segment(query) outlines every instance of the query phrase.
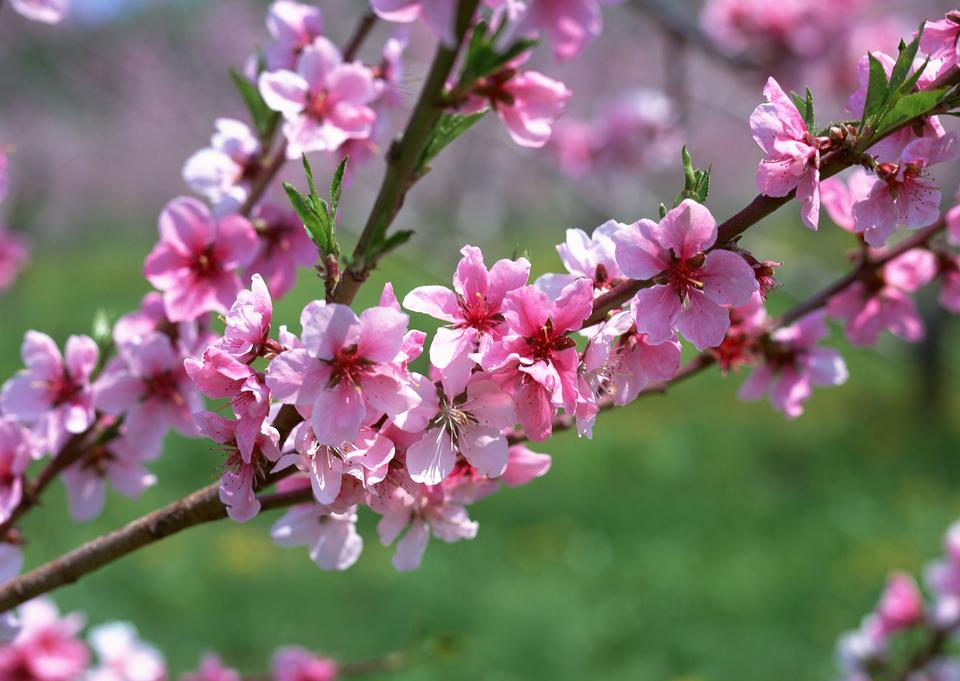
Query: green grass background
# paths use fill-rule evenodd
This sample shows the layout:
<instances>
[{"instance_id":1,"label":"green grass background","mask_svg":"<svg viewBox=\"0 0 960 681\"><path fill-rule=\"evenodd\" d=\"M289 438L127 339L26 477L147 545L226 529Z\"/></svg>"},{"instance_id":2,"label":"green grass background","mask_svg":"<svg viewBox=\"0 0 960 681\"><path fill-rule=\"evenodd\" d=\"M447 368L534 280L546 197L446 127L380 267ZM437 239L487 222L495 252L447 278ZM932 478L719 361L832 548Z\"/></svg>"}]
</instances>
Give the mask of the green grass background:
<instances>
[{"instance_id":1,"label":"green grass background","mask_svg":"<svg viewBox=\"0 0 960 681\"><path fill-rule=\"evenodd\" d=\"M430 653L415 665L382 679L519 679L809 680L834 678L833 641L871 607L889 569L917 570L938 552L941 533L960 513L957 404L954 390L937 412L921 401L916 369L902 346L893 342L876 351L845 351L852 377L843 388L817 391L803 419L789 423L765 403L741 404L734 395L741 378L710 374L601 418L592 442L567 432L536 448L554 455L552 473L526 488L503 491L470 509L481 528L477 540L451 545L432 542L419 572L397 574L376 539L373 514L363 513L361 529L367 544L359 564L344 574L317 570L303 551L274 548L267 533L276 512L242 526L227 522L190 530L99 571L55 595L61 608L83 610L92 624L113 619L130 620L165 653L174 675L194 666L202 651L214 649L245 672L263 672L273 647L293 643L323 650L345 661L373 658L393 650L419 648L436 637L451 641L443 653ZM138 274L147 243L103 237L84 247L65 243L40 253L17 287L0 300L0 368L5 376L18 368L17 348L26 328L43 329L61 341L70 333L87 331L98 307L120 312L134 307L147 288ZM105 513L92 524L69 523L59 484L24 524L29 567L216 479L222 456L204 443L169 436L167 454L154 466L161 482L135 503L111 493ZM410 259L422 251L415 241L392 267L378 274L363 293L368 303L388 276L401 295L424 278ZM279 304L275 318L298 331L297 310L321 289L305 272L296 291ZM549 244L558 237L532 233L516 237L538 257L541 271L557 264ZM784 306L790 297L782 292L773 302ZM946 367L956 384L956 363Z\"/></svg>"}]
</instances>

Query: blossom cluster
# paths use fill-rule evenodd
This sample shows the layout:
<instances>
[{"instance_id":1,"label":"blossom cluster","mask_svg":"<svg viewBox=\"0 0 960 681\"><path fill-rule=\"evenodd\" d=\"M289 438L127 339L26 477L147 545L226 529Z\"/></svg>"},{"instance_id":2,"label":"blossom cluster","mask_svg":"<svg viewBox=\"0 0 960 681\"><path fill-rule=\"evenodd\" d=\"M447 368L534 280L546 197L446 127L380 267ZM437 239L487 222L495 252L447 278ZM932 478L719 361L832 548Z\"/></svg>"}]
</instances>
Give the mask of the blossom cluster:
<instances>
[{"instance_id":1,"label":"blossom cluster","mask_svg":"<svg viewBox=\"0 0 960 681\"><path fill-rule=\"evenodd\" d=\"M0 640L9 642L0 648L0 678L21 681L164 681L170 678L164 658L155 647L141 640L134 626L125 622L113 622L91 627L84 638L85 619L78 612L62 615L53 602L47 599L36 599L23 604L17 611L15 632L0 628ZM332 681L338 676L339 666L333 659L316 654L297 646L287 646L275 650L268 678L272 681ZM180 675L180 681L239 681L243 678L238 671L225 665L216 653L207 653L202 658L197 670Z\"/></svg>"}]
</instances>

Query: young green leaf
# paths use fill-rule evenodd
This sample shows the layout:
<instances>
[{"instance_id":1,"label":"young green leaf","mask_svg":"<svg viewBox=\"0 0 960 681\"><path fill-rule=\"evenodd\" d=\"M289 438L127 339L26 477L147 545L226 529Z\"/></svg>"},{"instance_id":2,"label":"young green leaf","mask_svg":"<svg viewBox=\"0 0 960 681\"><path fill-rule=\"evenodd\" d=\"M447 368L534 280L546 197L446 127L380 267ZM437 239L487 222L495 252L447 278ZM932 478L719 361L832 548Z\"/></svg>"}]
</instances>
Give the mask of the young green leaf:
<instances>
[{"instance_id":1,"label":"young green leaf","mask_svg":"<svg viewBox=\"0 0 960 681\"><path fill-rule=\"evenodd\" d=\"M279 119L279 114L268 107L261 96L256 85L235 69L230 69L230 76L234 84L245 104L261 140L268 138Z\"/></svg>"},{"instance_id":2,"label":"young green leaf","mask_svg":"<svg viewBox=\"0 0 960 681\"><path fill-rule=\"evenodd\" d=\"M890 76L889 85L890 92L897 90L904 82L912 66L918 50L924 24L922 22L919 29L913 40L907 45L901 40L899 47L899 52L897 60L894 65Z\"/></svg>"},{"instance_id":3,"label":"young green leaf","mask_svg":"<svg viewBox=\"0 0 960 681\"><path fill-rule=\"evenodd\" d=\"M330 199L331 210L335 220L338 208L342 192L343 181L345 173L349 160L349 156L345 156L336 169L333 179L331 183L330 193L331 201Z\"/></svg>"},{"instance_id":4,"label":"young green leaf","mask_svg":"<svg viewBox=\"0 0 960 681\"><path fill-rule=\"evenodd\" d=\"M445 113L437 124L416 166L416 174L424 174L429 168L429 164L451 143L466 132L484 116L486 111L470 114Z\"/></svg>"},{"instance_id":5,"label":"young green leaf","mask_svg":"<svg viewBox=\"0 0 960 681\"><path fill-rule=\"evenodd\" d=\"M878 134L883 134L894 128L903 124L912 119L930 112L940 101L949 88L945 87L934 90L926 90L899 97L884 113L876 127Z\"/></svg>"},{"instance_id":6,"label":"young green leaf","mask_svg":"<svg viewBox=\"0 0 960 681\"><path fill-rule=\"evenodd\" d=\"M881 111L888 97L888 84L883 64L872 54L868 54L869 66L869 75L868 84L861 124L861 130L872 121Z\"/></svg>"}]
</instances>

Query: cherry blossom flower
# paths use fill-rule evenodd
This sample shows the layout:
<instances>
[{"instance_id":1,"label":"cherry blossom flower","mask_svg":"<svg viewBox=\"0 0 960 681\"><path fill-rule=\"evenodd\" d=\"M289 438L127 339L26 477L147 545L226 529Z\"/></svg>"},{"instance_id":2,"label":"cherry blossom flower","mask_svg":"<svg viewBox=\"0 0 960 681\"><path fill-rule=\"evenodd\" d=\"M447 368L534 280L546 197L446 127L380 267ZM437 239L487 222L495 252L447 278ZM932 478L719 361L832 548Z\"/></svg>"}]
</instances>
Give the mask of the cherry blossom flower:
<instances>
[{"instance_id":1,"label":"cherry blossom flower","mask_svg":"<svg viewBox=\"0 0 960 681\"><path fill-rule=\"evenodd\" d=\"M908 574L897 572L891 576L874 613L873 627L877 637L886 637L895 632L916 625L924 619L924 600L914 579Z\"/></svg>"},{"instance_id":2,"label":"cherry blossom flower","mask_svg":"<svg viewBox=\"0 0 960 681\"><path fill-rule=\"evenodd\" d=\"M30 681L75 681L82 677L90 656L87 646L77 637L84 625L83 618L76 614L71 614L61 617L55 605L47 599L36 599L23 604L19 609L20 629L10 645L0 646L0 679L26 679Z\"/></svg>"},{"instance_id":3,"label":"cherry blossom flower","mask_svg":"<svg viewBox=\"0 0 960 681\"><path fill-rule=\"evenodd\" d=\"M269 352L275 353L281 349L278 343L269 337L273 312L270 292L262 277L258 274L253 274L250 288L239 291L225 318L225 328L223 337L215 342L216 347L241 362L248 364L257 357Z\"/></svg>"},{"instance_id":4,"label":"cherry blossom flower","mask_svg":"<svg viewBox=\"0 0 960 681\"><path fill-rule=\"evenodd\" d=\"M494 374L490 377L515 396L518 420L532 440L543 440L551 433L554 410L561 407L574 414L580 396L577 373L579 360L575 341L566 334L579 330L592 311L593 289L590 280L578 279L565 288L554 302L545 293L531 286L510 291L504 299L503 312L508 332L499 342L484 349L477 357L483 369Z\"/></svg>"},{"instance_id":5,"label":"cherry blossom flower","mask_svg":"<svg viewBox=\"0 0 960 681\"><path fill-rule=\"evenodd\" d=\"M572 93L563 83L536 71L528 70L518 72L516 66L511 66L498 73L478 81L464 111L478 111L483 108L485 99L497 114L513 141L520 146L535 148L542 147L549 141L555 120L560 116Z\"/></svg>"},{"instance_id":6,"label":"cherry blossom flower","mask_svg":"<svg viewBox=\"0 0 960 681\"><path fill-rule=\"evenodd\" d=\"M273 661L273 675L274 681L332 681L336 678L338 671L338 666L334 660L316 655L302 648L296 647L285 647L280 649L275 653Z\"/></svg>"},{"instance_id":7,"label":"cherry blossom flower","mask_svg":"<svg viewBox=\"0 0 960 681\"><path fill-rule=\"evenodd\" d=\"M334 151L348 140L370 137L377 114L368 106L377 95L372 71L358 62L344 63L339 49L327 39L320 37L303 50L296 71L282 70L262 73L259 79L259 89L267 105L284 116L284 135L287 141L287 156L292 159L299 158L301 154L313 151Z\"/></svg>"},{"instance_id":8,"label":"cherry blossom flower","mask_svg":"<svg viewBox=\"0 0 960 681\"><path fill-rule=\"evenodd\" d=\"M163 658L156 649L140 640L137 631L131 624L123 622L114 622L93 628L89 634L90 644L98 656L99 665L88 673L88 681L163 681L166 677L166 668Z\"/></svg>"},{"instance_id":9,"label":"cherry blossom flower","mask_svg":"<svg viewBox=\"0 0 960 681\"><path fill-rule=\"evenodd\" d=\"M856 167L846 176L846 182L838 177L832 177L820 182L820 190L822 206L826 209L831 219L841 228L852 233L856 233L855 220L853 210L855 204L867 198L874 183L874 179L863 167Z\"/></svg>"},{"instance_id":10,"label":"cherry blossom flower","mask_svg":"<svg viewBox=\"0 0 960 681\"><path fill-rule=\"evenodd\" d=\"M14 283L29 261L29 253L26 243L22 238L6 229L0 228L0 291L10 288Z\"/></svg>"},{"instance_id":11,"label":"cherry blossom flower","mask_svg":"<svg viewBox=\"0 0 960 681\"><path fill-rule=\"evenodd\" d=\"M960 36L960 13L953 11L946 14L944 19L937 21L925 21L920 41L920 49L932 59L940 62L939 74L958 64L960 60L960 46L957 41Z\"/></svg>"},{"instance_id":12,"label":"cherry blossom flower","mask_svg":"<svg viewBox=\"0 0 960 681\"><path fill-rule=\"evenodd\" d=\"M268 30L274 40L263 49L267 70L272 71L280 69L294 69L299 56L306 47L323 34L324 27L322 13L319 7L290 0L277 0L269 6L266 23Z\"/></svg>"},{"instance_id":13,"label":"cherry blossom flower","mask_svg":"<svg viewBox=\"0 0 960 681\"><path fill-rule=\"evenodd\" d=\"M753 362L755 358L755 346L757 339L765 333L768 319L761 291L756 292L746 304L729 308L730 326L722 343L710 351L718 363L723 374Z\"/></svg>"},{"instance_id":14,"label":"cherry blossom flower","mask_svg":"<svg viewBox=\"0 0 960 681\"><path fill-rule=\"evenodd\" d=\"M311 266L318 260L318 250L307 234L302 222L294 211L281 208L272 203L260 203L253 213L252 220L260 245L257 256L246 270L248 280L254 273L262 276L271 292L278 298L286 294L295 284L298 268Z\"/></svg>"},{"instance_id":15,"label":"cherry blossom flower","mask_svg":"<svg viewBox=\"0 0 960 681\"><path fill-rule=\"evenodd\" d=\"M549 472L552 461L550 455L534 452L524 445L515 445L510 447L506 469L498 479L504 484L511 487L526 485Z\"/></svg>"},{"instance_id":16,"label":"cherry blossom flower","mask_svg":"<svg viewBox=\"0 0 960 681\"><path fill-rule=\"evenodd\" d=\"M576 57L588 43L600 35L603 26L599 0L526 0L527 10L520 20L518 30L522 32L531 31L541 31L546 34L552 45L554 57L559 61L565 61Z\"/></svg>"},{"instance_id":17,"label":"cherry blossom flower","mask_svg":"<svg viewBox=\"0 0 960 681\"><path fill-rule=\"evenodd\" d=\"M871 279L856 282L828 300L827 311L831 317L846 320L846 334L852 345L867 346L875 344L880 332L885 329L908 342L919 342L925 335L924 324L910 295L932 280L937 271L937 260L933 253L925 249L913 249L887 263Z\"/></svg>"},{"instance_id":18,"label":"cherry blossom flower","mask_svg":"<svg viewBox=\"0 0 960 681\"><path fill-rule=\"evenodd\" d=\"M51 337L36 331L28 331L21 349L21 356L26 367L3 385L0 403L3 413L32 425L43 441L44 447L58 452L71 434L84 433L93 423L95 418L93 392L89 383L98 361L99 353L96 343L88 336L72 336L68 338L63 356Z\"/></svg>"},{"instance_id":19,"label":"cherry blossom flower","mask_svg":"<svg viewBox=\"0 0 960 681\"><path fill-rule=\"evenodd\" d=\"M819 310L802 318L792 325L774 331L763 351L765 362L755 368L747 380L741 386L737 396L742 400L759 400L768 392L771 404L789 418L795 418L803 414L803 402L811 396L813 386L833 386L843 384L849 375L842 357L835 350L817 347L817 343L828 335L825 310Z\"/></svg>"},{"instance_id":20,"label":"cherry blossom flower","mask_svg":"<svg viewBox=\"0 0 960 681\"><path fill-rule=\"evenodd\" d=\"M136 498L147 488L156 483L156 478L144 467L144 463L158 458L161 453L161 442L157 440L132 441L123 431L120 436L106 443L92 447L87 455L63 471L62 476L67 492L69 509L72 517L79 522L86 522L98 516L103 507L105 499L105 487L107 481L120 493L130 498Z\"/></svg>"},{"instance_id":21,"label":"cherry blossom flower","mask_svg":"<svg viewBox=\"0 0 960 681\"><path fill-rule=\"evenodd\" d=\"M182 172L183 178L193 190L209 199L217 215L225 215L237 211L246 200L250 190L252 180L260 170L262 151L260 143L256 136L245 123L229 118L220 118L215 121L216 131L211 139L211 145L194 153L186 162Z\"/></svg>"},{"instance_id":22,"label":"cherry blossom flower","mask_svg":"<svg viewBox=\"0 0 960 681\"><path fill-rule=\"evenodd\" d=\"M0 417L0 523L6 522L15 508L21 503L23 488L23 476L28 466L39 454L38 444L30 431L10 417Z\"/></svg>"},{"instance_id":23,"label":"cherry blossom flower","mask_svg":"<svg viewBox=\"0 0 960 681\"><path fill-rule=\"evenodd\" d=\"M767 156L758 165L757 184L758 190L763 194L774 197L783 197L796 189L796 195L801 204L801 219L808 228L816 230L818 224L820 204L819 183L820 143L808 129L806 123L794 103L772 76L767 81L763 92L767 102L756 107L750 118L750 124L754 139Z\"/></svg>"},{"instance_id":24,"label":"cherry blossom flower","mask_svg":"<svg viewBox=\"0 0 960 681\"><path fill-rule=\"evenodd\" d=\"M180 197L168 203L162 211L159 221L160 241L146 258L144 272L148 281L162 293L167 317L172 321L179 322L194 319L207 312L225 313L241 287L241 281L235 270L250 264L256 254L257 240L250 222L238 215L232 215L216 221L205 206L194 198Z\"/></svg>"},{"instance_id":25,"label":"cherry blossom flower","mask_svg":"<svg viewBox=\"0 0 960 681\"><path fill-rule=\"evenodd\" d=\"M313 301L306 306L301 315L303 349L287 350L273 360L267 370L267 382L276 400L296 405L304 416L310 418L318 443L336 447L356 439L363 424L372 423L385 413L390 418L415 406L420 400L402 371L391 364L401 349L407 329L408 316L393 309L380 306L367 309L359 317L347 306Z\"/></svg>"},{"instance_id":26,"label":"cherry blossom flower","mask_svg":"<svg viewBox=\"0 0 960 681\"><path fill-rule=\"evenodd\" d=\"M57 24L65 18L69 7L69 0L11 0L11 6L17 12L28 19L48 24Z\"/></svg>"},{"instance_id":27,"label":"cherry blossom flower","mask_svg":"<svg viewBox=\"0 0 960 681\"><path fill-rule=\"evenodd\" d=\"M483 352L484 348L500 339L504 332L502 306L505 294L526 285L531 264L524 257L514 260L500 259L487 271L481 249L467 245L460 250L462 257L453 278L453 290L440 286L421 286L409 292L402 302L407 309L434 317L448 323L437 330L430 347L430 361L444 377L453 393L458 395L466 383L475 362L468 356L475 352Z\"/></svg>"},{"instance_id":28,"label":"cherry blossom flower","mask_svg":"<svg viewBox=\"0 0 960 681\"><path fill-rule=\"evenodd\" d=\"M386 21L401 23L411 23L417 21L421 21L426 24L438 39L445 44L451 46L455 43L454 23L457 3L453 0L371 0L372 7L377 16Z\"/></svg>"},{"instance_id":29,"label":"cherry blossom flower","mask_svg":"<svg viewBox=\"0 0 960 681\"><path fill-rule=\"evenodd\" d=\"M180 677L180 681L242 681L242 677L235 669L225 666L218 655L211 653L207 653L202 658L198 669L194 672L187 673Z\"/></svg>"},{"instance_id":30,"label":"cherry blossom flower","mask_svg":"<svg viewBox=\"0 0 960 681\"><path fill-rule=\"evenodd\" d=\"M144 296L139 309L118 318L113 328L113 341L119 346L154 332L161 332L168 336L180 355L186 357L197 356L217 338L209 328L208 320L203 318L175 323L167 318L162 294L152 291Z\"/></svg>"},{"instance_id":31,"label":"cherry blossom flower","mask_svg":"<svg viewBox=\"0 0 960 681\"><path fill-rule=\"evenodd\" d=\"M720 345L729 326L729 314L723 306L745 304L759 287L752 269L740 255L721 249L706 252L716 243L717 229L714 218L704 206L686 198L657 224L644 218L614 234L617 261L626 277L642 280L652 279L654 285L638 292L632 303L637 331L646 335L647 342L656 345L671 339L677 329L700 350Z\"/></svg>"},{"instance_id":32,"label":"cherry blossom flower","mask_svg":"<svg viewBox=\"0 0 960 681\"><path fill-rule=\"evenodd\" d=\"M202 400L194 388L169 338L164 334L153 332L118 346L118 357L110 362L94 386L96 407L105 413L116 416L125 415L124 423L128 436L136 442L145 444L160 441L170 426L187 437L196 435L192 414L201 408Z\"/></svg>"},{"instance_id":33,"label":"cherry blossom flower","mask_svg":"<svg viewBox=\"0 0 960 681\"><path fill-rule=\"evenodd\" d=\"M314 503L295 505L275 522L271 529L271 537L277 545L285 547L308 546L310 559L321 569L344 571L355 564L363 550L363 540L356 530L357 515L354 507L341 512L336 512L327 507Z\"/></svg>"},{"instance_id":34,"label":"cherry blossom flower","mask_svg":"<svg viewBox=\"0 0 960 681\"><path fill-rule=\"evenodd\" d=\"M960 157L960 146L955 132L938 137L924 136L913 141L904 148L899 164L883 163L877 167L877 179L867 197L853 205L856 232L862 232L867 243L875 248L883 245L899 224L911 229L917 229L931 224L939 218L941 193L939 189L928 177L927 168L931 165Z\"/></svg>"},{"instance_id":35,"label":"cherry blossom flower","mask_svg":"<svg viewBox=\"0 0 960 681\"><path fill-rule=\"evenodd\" d=\"M611 288L623 276L615 257L615 242L612 236L626 225L613 220L609 220L596 228L590 236L580 229L567 229L565 242L556 247L568 274L551 273L542 275L533 284L555 299L564 287L578 278L586 278L592 281L597 292Z\"/></svg>"}]
</instances>

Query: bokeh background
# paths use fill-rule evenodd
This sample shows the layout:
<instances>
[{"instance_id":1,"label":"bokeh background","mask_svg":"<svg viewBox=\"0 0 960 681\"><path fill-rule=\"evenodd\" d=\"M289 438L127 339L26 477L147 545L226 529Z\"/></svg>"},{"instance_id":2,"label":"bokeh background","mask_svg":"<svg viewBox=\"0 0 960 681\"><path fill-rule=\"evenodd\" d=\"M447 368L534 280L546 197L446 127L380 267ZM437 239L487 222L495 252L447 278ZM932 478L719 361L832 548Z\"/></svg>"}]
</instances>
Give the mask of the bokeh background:
<instances>
[{"instance_id":1,"label":"bokeh background","mask_svg":"<svg viewBox=\"0 0 960 681\"><path fill-rule=\"evenodd\" d=\"M835 334L852 372L848 385L816 393L802 419L789 423L765 403L742 404L734 396L742 377L712 373L603 417L591 442L566 432L537 448L554 456L551 474L527 487L499 493L470 509L482 528L476 541L449 545L433 542L420 571L399 575L376 540L373 517L363 517L364 556L347 574L315 569L304 551L271 546L269 513L243 526L226 523L193 529L108 567L55 595L61 608L83 610L91 623L127 619L164 652L174 677L212 649L245 672L263 672L276 645L297 643L351 662L406 648L424 651L416 664L389 679L668 679L689 681L833 678L835 638L873 605L887 573L895 567L915 571L938 552L941 532L960 515L959 326L921 295L931 332L926 343L910 347L886 337L874 350L852 350ZM162 204L187 190L179 175L184 159L207 142L215 116L244 114L225 73L266 40L263 0L75 0L71 19L55 28L24 22L7 8L0 10L0 143L13 145L11 191L1 218L30 241L34 259L15 287L0 296L0 376L19 369L18 347L26 329L42 329L59 340L88 331L98 309L120 314L134 308L148 288L140 273ZM391 280L401 295L417 284L447 282L462 242L480 244L491 259L527 251L538 273L560 268L553 246L568 228L655 215L657 202L671 199L681 183L676 140L686 140L698 165L714 167L711 210L725 218L752 196L757 150L746 122L769 72L793 86L812 85L821 120L840 115L862 37L832 40L818 52L800 57L769 49L732 62L702 47L697 3L667 3L669 31L650 3L626 1L606 10L606 32L576 62L559 66L542 56L537 65L575 90L567 118L587 121L624 88L670 97L667 129L640 140L638 153L569 178L553 151L521 152L492 119L462 140L413 193L398 224L418 231L414 240L376 273L359 302L372 303L383 281ZM57 486L24 524L29 568L217 478L221 452L171 435L166 455L153 467L161 482L135 502L111 494L104 515L88 525L68 522L63 491ZM770 298L773 310L784 309L841 272L852 241L824 217L819 234L806 231L790 205L750 233L745 242L759 256L783 260L783 289ZM835 22L872 22L877 48L895 51L897 28L910 33L921 18L942 15L942 2L860 3L857 15L836 8ZM342 215L346 235L361 224L383 169L374 162L355 173ZM294 291L278 304L275 319L297 326L298 310L322 288L307 270ZM364 1L322 2L331 36L342 41ZM428 34L411 35L409 93L415 94L431 44ZM363 54L374 60L391 27L380 25ZM950 198L960 176L954 166L937 172Z\"/></svg>"}]
</instances>

